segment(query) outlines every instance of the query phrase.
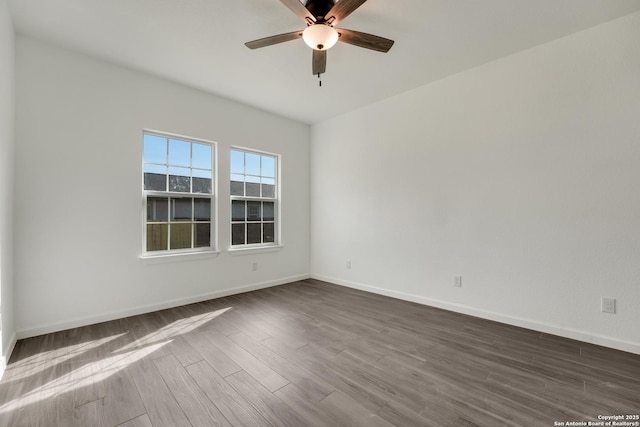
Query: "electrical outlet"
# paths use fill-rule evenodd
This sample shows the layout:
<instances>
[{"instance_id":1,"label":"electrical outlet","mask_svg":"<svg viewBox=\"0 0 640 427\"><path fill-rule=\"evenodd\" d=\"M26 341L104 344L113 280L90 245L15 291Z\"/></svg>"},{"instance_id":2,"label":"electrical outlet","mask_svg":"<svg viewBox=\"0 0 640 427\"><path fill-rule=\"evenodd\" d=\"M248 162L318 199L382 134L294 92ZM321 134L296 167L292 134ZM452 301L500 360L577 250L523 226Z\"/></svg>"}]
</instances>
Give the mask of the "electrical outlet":
<instances>
[{"instance_id":1,"label":"electrical outlet","mask_svg":"<svg viewBox=\"0 0 640 427\"><path fill-rule=\"evenodd\" d=\"M601 302L601 311L605 313L615 314L616 312L616 301L614 298L610 298L602 297Z\"/></svg>"},{"instance_id":2,"label":"electrical outlet","mask_svg":"<svg viewBox=\"0 0 640 427\"><path fill-rule=\"evenodd\" d=\"M454 287L462 287L462 276L454 276Z\"/></svg>"},{"instance_id":3,"label":"electrical outlet","mask_svg":"<svg viewBox=\"0 0 640 427\"><path fill-rule=\"evenodd\" d=\"M349 258L346 262L346 267L347 269L351 269L351 261Z\"/></svg>"},{"instance_id":4,"label":"electrical outlet","mask_svg":"<svg viewBox=\"0 0 640 427\"><path fill-rule=\"evenodd\" d=\"M253 262L252 265L252 271L257 271L258 269L258 264L257 262Z\"/></svg>"}]
</instances>

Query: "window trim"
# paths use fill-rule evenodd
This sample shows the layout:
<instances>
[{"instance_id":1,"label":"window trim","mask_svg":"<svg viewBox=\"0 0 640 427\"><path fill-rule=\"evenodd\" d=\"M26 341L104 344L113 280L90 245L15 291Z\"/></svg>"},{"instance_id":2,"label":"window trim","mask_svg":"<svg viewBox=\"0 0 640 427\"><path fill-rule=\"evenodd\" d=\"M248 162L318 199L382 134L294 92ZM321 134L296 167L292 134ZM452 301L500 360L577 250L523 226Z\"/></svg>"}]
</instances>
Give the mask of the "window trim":
<instances>
[{"instance_id":1,"label":"window trim","mask_svg":"<svg viewBox=\"0 0 640 427\"><path fill-rule=\"evenodd\" d=\"M215 257L219 254L218 237L218 182L217 171L218 147L215 141L145 128L142 132L141 180L142 200L141 210L142 222L142 229L141 252L138 259L145 260L167 260L176 261ZM144 138L147 134L169 139L174 139L199 144L205 144L211 146L211 170L212 178L211 193L203 193L145 190L144 185ZM190 198L206 198L210 200L211 206L210 229L210 246L178 249L172 249L152 251L147 251L147 197ZM167 223L171 222L169 217ZM196 223L192 220L190 224Z\"/></svg>"},{"instance_id":2,"label":"window trim","mask_svg":"<svg viewBox=\"0 0 640 427\"><path fill-rule=\"evenodd\" d=\"M263 197L245 196L229 195L229 221L228 225L229 235L229 239L228 252L235 254L245 254L277 251L283 248L281 231L282 227L281 206L281 173L282 155L267 151L235 145L229 147L228 155L229 175L229 187L231 183L231 152L235 150L253 154L269 156L275 158L275 189L273 198ZM274 242L260 243L248 243L233 245L232 240L233 215L232 208L234 200L268 202L274 202Z\"/></svg>"}]
</instances>

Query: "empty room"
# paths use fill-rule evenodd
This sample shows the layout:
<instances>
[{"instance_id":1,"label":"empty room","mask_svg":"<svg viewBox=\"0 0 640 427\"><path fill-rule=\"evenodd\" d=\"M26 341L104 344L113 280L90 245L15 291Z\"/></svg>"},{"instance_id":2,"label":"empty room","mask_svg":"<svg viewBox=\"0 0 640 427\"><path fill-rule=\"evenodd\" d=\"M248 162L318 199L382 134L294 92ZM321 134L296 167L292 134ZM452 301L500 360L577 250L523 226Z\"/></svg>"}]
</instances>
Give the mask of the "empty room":
<instances>
[{"instance_id":1,"label":"empty room","mask_svg":"<svg viewBox=\"0 0 640 427\"><path fill-rule=\"evenodd\" d=\"M116 427L205 426L640 426L640 0L0 0L0 426Z\"/></svg>"}]
</instances>

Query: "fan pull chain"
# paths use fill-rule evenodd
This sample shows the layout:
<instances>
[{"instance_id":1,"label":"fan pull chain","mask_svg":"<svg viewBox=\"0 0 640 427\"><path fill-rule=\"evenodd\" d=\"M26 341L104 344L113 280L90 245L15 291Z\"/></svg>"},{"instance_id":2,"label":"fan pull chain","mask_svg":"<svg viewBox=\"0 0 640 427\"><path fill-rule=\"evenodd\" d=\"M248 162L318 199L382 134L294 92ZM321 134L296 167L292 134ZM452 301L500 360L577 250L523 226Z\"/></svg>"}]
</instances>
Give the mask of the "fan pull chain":
<instances>
[{"instance_id":1,"label":"fan pull chain","mask_svg":"<svg viewBox=\"0 0 640 427\"><path fill-rule=\"evenodd\" d=\"M318 73L319 84L320 88L322 85L321 76L320 78L320 73Z\"/></svg>"}]
</instances>

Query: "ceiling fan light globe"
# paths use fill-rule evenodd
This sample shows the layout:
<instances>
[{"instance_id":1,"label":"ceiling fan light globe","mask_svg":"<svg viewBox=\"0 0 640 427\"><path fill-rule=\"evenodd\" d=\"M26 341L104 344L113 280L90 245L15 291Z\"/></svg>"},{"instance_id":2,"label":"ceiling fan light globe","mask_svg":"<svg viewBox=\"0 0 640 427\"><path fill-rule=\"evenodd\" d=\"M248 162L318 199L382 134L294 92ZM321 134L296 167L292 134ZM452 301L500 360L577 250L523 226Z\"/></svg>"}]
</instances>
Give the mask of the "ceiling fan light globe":
<instances>
[{"instance_id":1,"label":"ceiling fan light globe","mask_svg":"<svg viewBox=\"0 0 640 427\"><path fill-rule=\"evenodd\" d=\"M303 39L307 45L313 49L320 50L326 50L335 45L339 37L338 33L333 27L323 24L315 24L307 27L303 32Z\"/></svg>"}]
</instances>

